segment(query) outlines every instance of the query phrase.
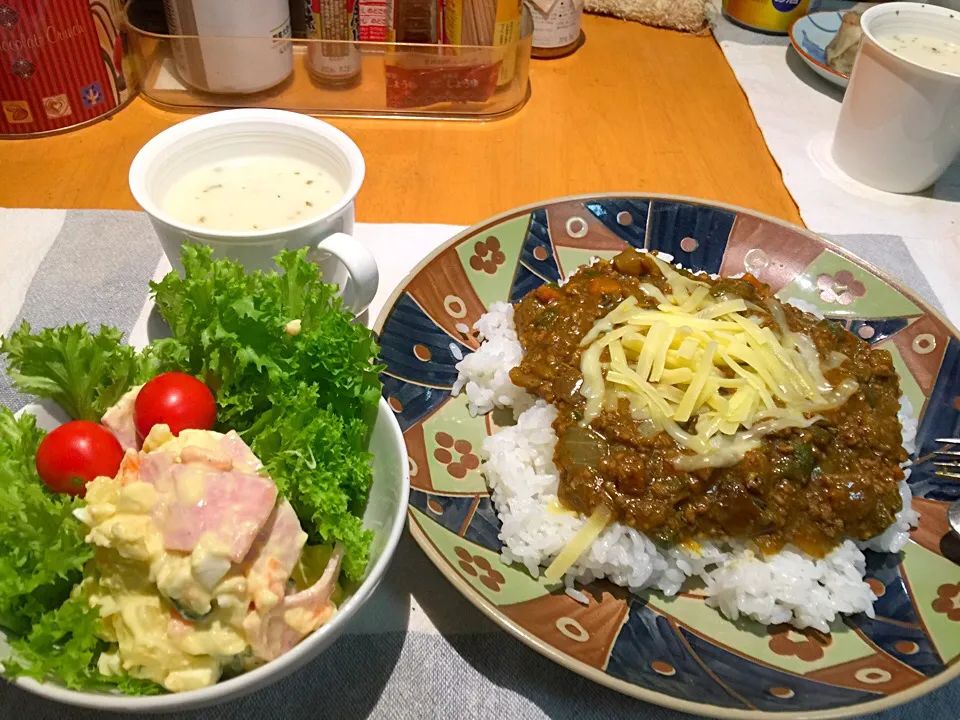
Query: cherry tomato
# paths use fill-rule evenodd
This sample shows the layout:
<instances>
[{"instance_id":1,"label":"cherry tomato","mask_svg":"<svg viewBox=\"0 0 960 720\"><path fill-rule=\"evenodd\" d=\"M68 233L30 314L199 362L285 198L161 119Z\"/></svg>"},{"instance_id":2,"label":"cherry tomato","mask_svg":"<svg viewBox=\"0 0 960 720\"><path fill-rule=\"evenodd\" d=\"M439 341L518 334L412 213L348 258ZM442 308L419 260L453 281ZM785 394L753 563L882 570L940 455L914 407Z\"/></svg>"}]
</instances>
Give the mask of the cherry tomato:
<instances>
[{"instance_id":1,"label":"cherry tomato","mask_svg":"<svg viewBox=\"0 0 960 720\"><path fill-rule=\"evenodd\" d=\"M138 434L145 438L155 424L167 424L172 434L176 436L184 429L212 429L216 420L216 406L213 394L203 382L187 374L178 372L169 372L160 375L147 382L140 391L136 399L134 409L134 421Z\"/></svg>"},{"instance_id":2,"label":"cherry tomato","mask_svg":"<svg viewBox=\"0 0 960 720\"><path fill-rule=\"evenodd\" d=\"M99 476L115 477L125 454L119 442L110 431L101 425L88 421L71 421L57 428L45 436L39 445L36 460L36 468L42 480L52 491L84 497L87 483Z\"/></svg>"}]
</instances>

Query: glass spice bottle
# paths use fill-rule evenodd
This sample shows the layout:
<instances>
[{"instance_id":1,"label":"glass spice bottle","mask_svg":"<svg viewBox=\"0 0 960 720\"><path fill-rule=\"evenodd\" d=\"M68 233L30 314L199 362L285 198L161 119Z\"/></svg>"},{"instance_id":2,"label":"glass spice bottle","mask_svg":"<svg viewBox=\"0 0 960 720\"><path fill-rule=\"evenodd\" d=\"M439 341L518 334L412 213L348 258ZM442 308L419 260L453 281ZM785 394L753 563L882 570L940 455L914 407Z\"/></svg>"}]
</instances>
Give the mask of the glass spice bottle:
<instances>
[{"instance_id":1,"label":"glass spice bottle","mask_svg":"<svg viewBox=\"0 0 960 720\"><path fill-rule=\"evenodd\" d=\"M532 41L532 57L542 59L558 58L569 55L576 51L582 43L581 23L584 4L584 0L529 0L528 5L534 21L534 29Z\"/></svg>"}]
</instances>

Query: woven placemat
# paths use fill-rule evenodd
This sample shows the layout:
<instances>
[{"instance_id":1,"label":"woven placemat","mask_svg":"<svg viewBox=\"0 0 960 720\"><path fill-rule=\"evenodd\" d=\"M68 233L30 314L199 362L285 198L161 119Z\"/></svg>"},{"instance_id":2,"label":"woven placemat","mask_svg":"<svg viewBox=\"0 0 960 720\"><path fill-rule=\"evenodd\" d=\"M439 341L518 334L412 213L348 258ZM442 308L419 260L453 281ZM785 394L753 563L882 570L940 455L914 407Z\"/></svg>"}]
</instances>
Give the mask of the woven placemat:
<instances>
[{"instance_id":1,"label":"woven placemat","mask_svg":"<svg viewBox=\"0 0 960 720\"><path fill-rule=\"evenodd\" d=\"M612 16L645 24L696 33L704 32L707 28L707 21L705 9L705 0L586 0L585 8L588 12Z\"/></svg>"}]
</instances>

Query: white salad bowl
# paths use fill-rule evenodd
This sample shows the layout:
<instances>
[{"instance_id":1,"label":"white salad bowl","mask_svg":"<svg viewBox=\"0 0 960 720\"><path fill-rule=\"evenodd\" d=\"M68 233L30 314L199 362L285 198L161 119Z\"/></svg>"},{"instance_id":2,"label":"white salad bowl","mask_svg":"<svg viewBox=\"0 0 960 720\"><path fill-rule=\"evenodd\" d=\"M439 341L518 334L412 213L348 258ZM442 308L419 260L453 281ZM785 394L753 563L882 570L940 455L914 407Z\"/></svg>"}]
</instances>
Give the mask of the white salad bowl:
<instances>
[{"instance_id":1,"label":"white salad bowl","mask_svg":"<svg viewBox=\"0 0 960 720\"><path fill-rule=\"evenodd\" d=\"M98 693L74 691L52 682L39 682L26 677L15 681L19 687L45 698L69 705L105 711L143 713L173 712L210 706L232 700L268 686L309 663L339 638L353 617L370 598L385 574L405 526L410 482L408 457L400 427L390 406L381 397L378 416L369 445L373 458L373 481L364 518L364 526L374 532L367 572L360 586L341 606L332 619L284 655L258 668L203 689L168 695L135 697L114 693ZM39 426L51 429L66 419L45 404L28 406L25 411L36 413ZM0 658L6 648L0 634Z\"/></svg>"}]
</instances>

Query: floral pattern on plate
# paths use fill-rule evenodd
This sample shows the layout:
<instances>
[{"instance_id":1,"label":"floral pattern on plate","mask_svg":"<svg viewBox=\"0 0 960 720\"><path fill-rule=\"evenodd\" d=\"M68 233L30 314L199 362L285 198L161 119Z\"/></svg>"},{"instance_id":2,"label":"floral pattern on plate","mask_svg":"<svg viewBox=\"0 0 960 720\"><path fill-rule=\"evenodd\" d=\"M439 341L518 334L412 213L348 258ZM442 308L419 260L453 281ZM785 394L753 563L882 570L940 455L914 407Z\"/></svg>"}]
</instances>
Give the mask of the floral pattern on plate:
<instances>
[{"instance_id":1,"label":"floral pattern on plate","mask_svg":"<svg viewBox=\"0 0 960 720\"><path fill-rule=\"evenodd\" d=\"M464 398L451 396L458 361L479 346L473 324L492 302L512 302L544 282L561 280L594 257L609 258L625 246L665 251L691 270L730 275L749 271L771 286L780 298L829 317L872 344L891 351L914 417L920 421L916 457L922 459L936 448L935 438L960 433L960 347L955 330L916 296L844 250L803 229L741 209L676 197L624 195L565 199L512 211L463 232L422 263L397 291L376 323L383 348L384 392L404 431L411 462L410 530L422 548L459 591L499 624L535 649L584 676L650 702L708 715L741 718L823 710L823 717L852 716L910 700L960 673L960 541L951 536L946 520L946 503L960 497L960 484L936 478L929 462L915 464L910 481L922 522L900 555L868 553L867 580L877 597L875 619L860 615L837 622L829 634L725 620L695 589L669 599L652 592L636 596L602 581L585 588L587 606L568 597L560 584L533 577L521 566L504 564L500 557L499 522L478 466L483 438L499 429L497 413L471 418Z\"/></svg>"}]
</instances>

